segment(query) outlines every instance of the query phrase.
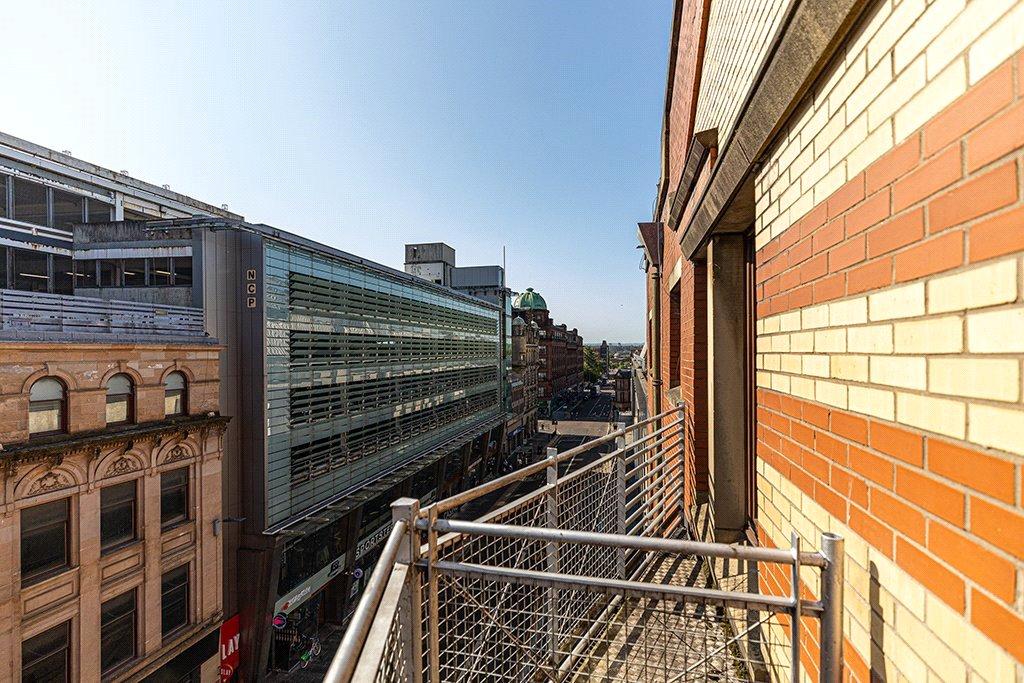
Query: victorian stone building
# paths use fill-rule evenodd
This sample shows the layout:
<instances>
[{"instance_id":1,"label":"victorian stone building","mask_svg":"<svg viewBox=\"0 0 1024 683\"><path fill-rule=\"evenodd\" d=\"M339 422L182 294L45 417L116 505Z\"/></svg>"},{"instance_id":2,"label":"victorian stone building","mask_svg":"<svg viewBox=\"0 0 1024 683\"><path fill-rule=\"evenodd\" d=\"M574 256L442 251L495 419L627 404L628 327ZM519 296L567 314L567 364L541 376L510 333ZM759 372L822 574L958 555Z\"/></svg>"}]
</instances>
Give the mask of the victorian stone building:
<instances>
[{"instance_id":1,"label":"victorian stone building","mask_svg":"<svg viewBox=\"0 0 1024 683\"><path fill-rule=\"evenodd\" d=\"M507 451L512 451L526 442L536 431L537 411L539 400L538 378L539 360L539 328L535 322L528 323L521 317L517 316L512 322L512 353L510 379L509 383L511 387L510 419L506 424Z\"/></svg>"},{"instance_id":2,"label":"victorian stone building","mask_svg":"<svg viewBox=\"0 0 1024 683\"><path fill-rule=\"evenodd\" d=\"M583 341L576 328L569 330L565 324L556 325L549 312L546 302L542 296L530 287L524 292L516 296L513 302L513 312L527 323L536 323L538 330L539 369L538 374L539 400L547 402L563 391L577 386L583 381Z\"/></svg>"},{"instance_id":3,"label":"victorian stone building","mask_svg":"<svg viewBox=\"0 0 1024 683\"><path fill-rule=\"evenodd\" d=\"M76 297L24 294L0 291L0 458L3 485L0 489L0 632L0 681L139 680L151 675L160 680L216 680L220 660L218 644L222 618L221 481L221 440L227 418L219 416L219 345L203 333L200 311L125 304L118 312L103 302Z\"/></svg>"}]
</instances>

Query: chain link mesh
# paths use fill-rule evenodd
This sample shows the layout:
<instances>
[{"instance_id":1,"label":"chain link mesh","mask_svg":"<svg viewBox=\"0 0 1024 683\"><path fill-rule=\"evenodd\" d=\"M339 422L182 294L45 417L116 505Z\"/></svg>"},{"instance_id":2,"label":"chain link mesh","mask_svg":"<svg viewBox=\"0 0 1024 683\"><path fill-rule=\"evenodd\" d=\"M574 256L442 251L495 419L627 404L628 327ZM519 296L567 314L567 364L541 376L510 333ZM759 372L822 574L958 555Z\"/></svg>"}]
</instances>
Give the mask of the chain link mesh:
<instances>
[{"instance_id":1,"label":"chain link mesh","mask_svg":"<svg viewBox=\"0 0 1024 683\"><path fill-rule=\"evenodd\" d=\"M700 557L589 544L456 533L437 537L435 555L424 546L425 561L408 574L419 582L421 679L472 683L476 681L648 681L655 682L789 680L789 635L776 614L763 609L729 607L697 598L668 596L658 590L665 585L757 592L757 567L742 562L727 573L726 584L717 584L715 565ZM682 529L680 420L634 444L602 458L482 518L491 524L642 536L669 536ZM412 603L403 602L385 636L387 641L375 681L412 682ZM638 582L636 591L605 590L514 574L495 575L494 568ZM436 620L431 618L431 598L436 596ZM490 570L473 572L474 565Z\"/></svg>"}]
</instances>

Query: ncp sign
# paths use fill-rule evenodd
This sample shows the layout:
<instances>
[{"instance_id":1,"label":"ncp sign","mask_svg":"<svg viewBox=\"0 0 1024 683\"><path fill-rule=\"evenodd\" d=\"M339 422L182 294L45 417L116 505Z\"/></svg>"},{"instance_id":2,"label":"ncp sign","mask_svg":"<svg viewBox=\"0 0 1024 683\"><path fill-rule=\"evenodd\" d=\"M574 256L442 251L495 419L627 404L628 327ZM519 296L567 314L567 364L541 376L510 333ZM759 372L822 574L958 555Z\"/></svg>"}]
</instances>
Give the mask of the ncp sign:
<instances>
[{"instance_id":1,"label":"ncp sign","mask_svg":"<svg viewBox=\"0 0 1024 683\"><path fill-rule=\"evenodd\" d=\"M235 615L223 622L220 631L220 683L226 683L230 681L238 666L240 661L239 644L240 640L239 629L239 615Z\"/></svg>"}]
</instances>

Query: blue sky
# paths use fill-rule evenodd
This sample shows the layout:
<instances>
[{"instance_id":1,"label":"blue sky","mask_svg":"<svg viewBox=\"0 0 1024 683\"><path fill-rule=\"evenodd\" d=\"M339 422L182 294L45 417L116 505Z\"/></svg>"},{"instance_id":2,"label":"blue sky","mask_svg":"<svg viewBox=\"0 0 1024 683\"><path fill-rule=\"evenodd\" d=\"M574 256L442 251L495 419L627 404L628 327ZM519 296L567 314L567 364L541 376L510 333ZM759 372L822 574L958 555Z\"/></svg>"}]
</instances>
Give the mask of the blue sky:
<instances>
[{"instance_id":1,"label":"blue sky","mask_svg":"<svg viewBox=\"0 0 1024 683\"><path fill-rule=\"evenodd\" d=\"M659 138L672 0L632 2L366 2L22 2L4 10L5 103L0 112L1 130L218 204L225 203L251 221L269 223L400 269L404 242L444 241L456 248L459 266L500 263L503 244L507 247L509 285L518 290L531 285L545 296L556 320L579 328L587 341L643 339L644 298L635 223L649 218L659 170Z\"/></svg>"}]
</instances>

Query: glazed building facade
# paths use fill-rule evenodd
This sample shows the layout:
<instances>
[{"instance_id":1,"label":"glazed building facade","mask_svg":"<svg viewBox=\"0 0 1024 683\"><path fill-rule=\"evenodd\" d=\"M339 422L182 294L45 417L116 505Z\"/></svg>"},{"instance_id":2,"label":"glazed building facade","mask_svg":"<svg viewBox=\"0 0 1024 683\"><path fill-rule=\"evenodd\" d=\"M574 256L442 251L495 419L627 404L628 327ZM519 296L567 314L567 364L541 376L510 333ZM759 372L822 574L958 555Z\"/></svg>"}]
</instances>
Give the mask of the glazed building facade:
<instances>
[{"instance_id":1,"label":"glazed building facade","mask_svg":"<svg viewBox=\"0 0 1024 683\"><path fill-rule=\"evenodd\" d=\"M0 629L0 679L14 681L80 681L160 679L215 680L221 662L219 648L222 608L221 480L222 438L228 418L219 416L219 344L202 333L201 312L193 310L191 330L179 324L189 311L135 310L136 317L125 327L102 334L80 331L86 309L95 312L98 302L74 297L56 297L60 306L41 304L9 314L14 297L0 290L6 308L0 318L0 440L2 444L4 553L0 553L0 608L6 616ZM122 311L121 324L131 315Z\"/></svg>"},{"instance_id":2,"label":"glazed building facade","mask_svg":"<svg viewBox=\"0 0 1024 683\"><path fill-rule=\"evenodd\" d=\"M1024 330L1024 136L1024 2L978 2L713 0L675 5L666 98L662 171L654 218L639 227L648 265L648 400L652 411L679 402L687 406L686 497L688 512L717 539L787 547L793 530L812 547L822 531L846 537L845 662L853 680L1016 680L1024 673L1024 552L1018 539L1024 527L1024 393L1021 386ZM816 636L812 624L801 645L807 677L815 679ZM772 593L788 592L788 577L766 573L755 588Z\"/></svg>"},{"instance_id":3,"label":"glazed building facade","mask_svg":"<svg viewBox=\"0 0 1024 683\"><path fill-rule=\"evenodd\" d=\"M275 228L215 217L162 221L79 225L75 232L75 258L99 269L135 258L158 259L171 249L185 250L196 274L189 287L95 288L88 293L106 298L132 297L161 302L185 297L202 305L206 330L225 346L221 401L235 416L225 435L224 515L238 521L225 526L225 602L231 614L239 613L240 675L249 680L293 671L323 629L345 626L372 570L391 523L389 503L408 494L426 501L476 483L500 446L504 423L501 312L496 305Z\"/></svg>"}]
</instances>

